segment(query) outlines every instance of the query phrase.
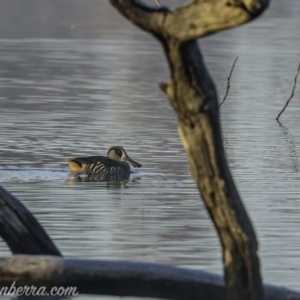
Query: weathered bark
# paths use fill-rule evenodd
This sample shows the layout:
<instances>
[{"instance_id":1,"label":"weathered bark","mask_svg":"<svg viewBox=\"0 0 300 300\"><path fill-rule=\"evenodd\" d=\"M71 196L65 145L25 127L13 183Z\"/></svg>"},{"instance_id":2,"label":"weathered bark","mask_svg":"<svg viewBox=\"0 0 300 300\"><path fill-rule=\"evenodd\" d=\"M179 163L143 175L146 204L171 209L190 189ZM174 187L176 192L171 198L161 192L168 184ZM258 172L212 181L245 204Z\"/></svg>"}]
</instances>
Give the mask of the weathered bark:
<instances>
[{"instance_id":1,"label":"weathered bark","mask_svg":"<svg viewBox=\"0 0 300 300\"><path fill-rule=\"evenodd\" d=\"M227 286L233 299L263 299L264 295L257 252L258 247L255 234L249 218L240 198L230 173L224 152L219 121L218 104L218 99L215 87L206 69L197 44L196 38L245 23L261 14L268 4L268 0L215 0L209 1L197 0L172 12L165 9L152 9L134 0L109 0L124 16L143 29L152 33L162 42L170 67L171 73L170 82L161 84L161 88L167 95L177 115L179 123L179 133L187 152L191 170L203 199L218 232L222 246L225 275Z\"/></svg>"},{"instance_id":2,"label":"weathered bark","mask_svg":"<svg viewBox=\"0 0 300 300\"><path fill-rule=\"evenodd\" d=\"M213 300L228 299L226 295L222 277L204 272L195 270L189 270L166 265L120 261L111 261L71 259L47 256L18 256L20 255L6 258L0 258L0 287L10 287L13 282L16 282L16 287L25 285L29 286L33 285L38 288L42 287L46 287L48 292L55 286L60 287L76 287L79 293L90 294L124 296L149 297L162 299L193 300ZM265 287L267 300L300 300L300 293L294 292L283 288L268 286Z\"/></svg>"},{"instance_id":3,"label":"weathered bark","mask_svg":"<svg viewBox=\"0 0 300 300\"><path fill-rule=\"evenodd\" d=\"M155 35L164 39L171 38L183 42L201 37L240 25L250 21L260 15L268 6L269 0L196 0L171 12L167 7L149 7L138 0L109 0L125 16L134 23L143 29L152 33Z\"/></svg>"},{"instance_id":4,"label":"weathered bark","mask_svg":"<svg viewBox=\"0 0 300 300\"><path fill-rule=\"evenodd\" d=\"M13 253L18 254L54 255L61 256L61 254L45 231L29 211L13 196L1 187L0 188L0 235L8 245Z\"/></svg>"},{"instance_id":5,"label":"weathered bark","mask_svg":"<svg viewBox=\"0 0 300 300\"><path fill-rule=\"evenodd\" d=\"M187 153L193 175L220 237L223 249L223 259L227 284L236 299L260 299L262 295L258 258L256 253L257 249L256 237L249 219L240 199L229 171L224 153L220 128L218 121L218 105L214 88L209 76L206 71L195 40L182 45L180 50L174 49L169 50L170 63L173 67L173 73L176 77L171 82L167 89L167 95L173 97L171 101L179 118L179 132ZM201 103L197 103L198 94L206 95L206 99ZM185 69L184 78L181 71L177 67L179 61ZM178 99L185 99L189 92L189 101L178 101ZM194 89L193 95L188 89L192 90L194 85L200 90ZM197 67L193 66L196 59Z\"/></svg>"}]
</instances>

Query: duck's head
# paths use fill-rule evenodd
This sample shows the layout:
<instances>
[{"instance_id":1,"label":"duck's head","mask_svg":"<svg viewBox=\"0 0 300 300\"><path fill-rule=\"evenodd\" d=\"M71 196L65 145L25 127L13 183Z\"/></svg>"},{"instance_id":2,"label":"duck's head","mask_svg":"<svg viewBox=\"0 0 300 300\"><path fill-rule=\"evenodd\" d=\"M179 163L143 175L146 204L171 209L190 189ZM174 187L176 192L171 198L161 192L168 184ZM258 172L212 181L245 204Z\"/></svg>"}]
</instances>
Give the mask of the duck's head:
<instances>
[{"instance_id":1,"label":"duck's head","mask_svg":"<svg viewBox=\"0 0 300 300\"><path fill-rule=\"evenodd\" d=\"M136 162L129 157L123 147L117 146L115 146L110 148L107 154L107 158L108 156L111 160L112 159L119 161L125 161L129 163L133 166L138 168L142 166L142 165Z\"/></svg>"}]
</instances>

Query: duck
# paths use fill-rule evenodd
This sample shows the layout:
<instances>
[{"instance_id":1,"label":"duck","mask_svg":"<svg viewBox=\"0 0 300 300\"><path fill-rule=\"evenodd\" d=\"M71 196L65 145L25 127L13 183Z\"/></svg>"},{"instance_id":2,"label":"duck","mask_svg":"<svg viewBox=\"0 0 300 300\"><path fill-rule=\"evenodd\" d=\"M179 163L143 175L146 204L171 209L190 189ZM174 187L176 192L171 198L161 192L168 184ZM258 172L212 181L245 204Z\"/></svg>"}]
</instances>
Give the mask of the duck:
<instances>
[{"instance_id":1,"label":"duck","mask_svg":"<svg viewBox=\"0 0 300 300\"><path fill-rule=\"evenodd\" d=\"M142 165L131 159L127 154L124 148L120 146L114 146L109 149L107 153L107 157L103 156L91 156L87 157L67 158L66 159L72 172L79 174L111 175L124 176L131 174L130 164L134 167L142 168Z\"/></svg>"}]
</instances>

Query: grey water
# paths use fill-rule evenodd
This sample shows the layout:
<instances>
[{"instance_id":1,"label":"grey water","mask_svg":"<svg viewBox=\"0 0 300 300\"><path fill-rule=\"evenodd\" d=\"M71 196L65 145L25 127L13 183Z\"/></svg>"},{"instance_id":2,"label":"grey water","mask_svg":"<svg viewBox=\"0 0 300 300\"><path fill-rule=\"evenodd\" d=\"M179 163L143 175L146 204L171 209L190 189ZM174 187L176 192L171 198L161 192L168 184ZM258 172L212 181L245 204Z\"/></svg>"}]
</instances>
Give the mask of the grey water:
<instances>
[{"instance_id":1,"label":"grey water","mask_svg":"<svg viewBox=\"0 0 300 300\"><path fill-rule=\"evenodd\" d=\"M0 1L0 185L18 197L42 224L64 256L87 258L117 259L166 263L222 273L222 261L218 238L190 174L185 152L177 133L177 119L167 100L158 87L158 82L168 80L169 70L159 42L129 23L107 1L51 0L47 1L31 0ZM273 0L270 7L263 16L249 24L211 36L199 41L208 68L217 86L220 98L225 95L228 73L237 54L239 59L231 79L231 89L221 112L224 142L230 167L236 183L256 229L259 241L263 276L266 282L300 290L300 176L299 172L300 138L300 82L295 91L295 95L281 120L283 126L279 126L275 119L291 92L299 55L300 1L290 0L287 6L284 1ZM77 156L106 155L107 150L114 145L122 145L131 158L144 165L141 169L135 169L128 183L121 186L111 186L104 182L77 181L70 174L65 158ZM0 256L9 256L10 252L5 243L0 241ZM161 1L162 3L175 5L183 1Z\"/></svg>"}]
</instances>

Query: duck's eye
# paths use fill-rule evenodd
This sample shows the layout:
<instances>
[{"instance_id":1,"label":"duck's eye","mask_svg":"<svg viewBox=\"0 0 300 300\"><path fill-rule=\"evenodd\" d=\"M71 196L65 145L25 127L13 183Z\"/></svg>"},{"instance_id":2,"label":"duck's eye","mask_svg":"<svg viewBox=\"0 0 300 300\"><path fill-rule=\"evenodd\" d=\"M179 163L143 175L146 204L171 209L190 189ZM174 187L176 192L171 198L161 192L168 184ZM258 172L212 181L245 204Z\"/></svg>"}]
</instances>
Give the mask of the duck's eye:
<instances>
[{"instance_id":1,"label":"duck's eye","mask_svg":"<svg viewBox=\"0 0 300 300\"><path fill-rule=\"evenodd\" d=\"M120 149L116 149L115 151L116 155L118 155L120 158L122 155L122 151Z\"/></svg>"}]
</instances>

